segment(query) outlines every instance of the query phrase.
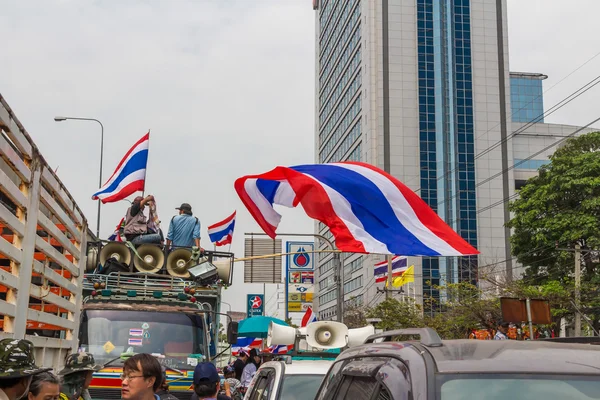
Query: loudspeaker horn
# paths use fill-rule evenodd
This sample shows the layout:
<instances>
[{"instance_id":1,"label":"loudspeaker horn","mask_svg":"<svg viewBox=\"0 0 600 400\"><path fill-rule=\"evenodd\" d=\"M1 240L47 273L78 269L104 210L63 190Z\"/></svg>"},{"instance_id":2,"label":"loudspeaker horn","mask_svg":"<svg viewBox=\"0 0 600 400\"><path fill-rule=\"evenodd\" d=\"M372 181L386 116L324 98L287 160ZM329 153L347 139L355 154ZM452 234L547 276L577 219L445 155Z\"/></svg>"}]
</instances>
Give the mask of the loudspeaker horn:
<instances>
[{"instance_id":1,"label":"loudspeaker horn","mask_svg":"<svg viewBox=\"0 0 600 400\"><path fill-rule=\"evenodd\" d=\"M136 269L140 272L147 273L155 273L159 271L162 267L164 263L165 257L163 252L161 248L155 245L149 244L144 244L139 246L136 250L139 256L134 257L134 265Z\"/></svg>"},{"instance_id":2,"label":"loudspeaker horn","mask_svg":"<svg viewBox=\"0 0 600 400\"><path fill-rule=\"evenodd\" d=\"M93 272L96 268L98 264L98 247L94 246L89 246L91 247L88 247L86 263L86 271L89 272Z\"/></svg>"},{"instance_id":3,"label":"loudspeaker horn","mask_svg":"<svg viewBox=\"0 0 600 400\"><path fill-rule=\"evenodd\" d=\"M270 322L270 323L267 335L267 346L269 347L273 345L289 345L294 344L296 339L297 329L292 327L280 325Z\"/></svg>"},{"instance_id":4,"label":"loudspeaker horn","mask_svg":"<svg viewBox=\"0 0 600 400\"><path fill-rule=\"evenodd\" d=\"M348 327L342 323L331 321L322 321L316 322L307 325L306 334L306 341L310 347L322 349L328 349L341 348L346 346L348 342Z\"/></svg>"},{"instance_id":5,"label":"loudspeaker horn","mask_svg":"<svg viewBox=\"0 0 600 400\"><path fill-rule=\"evenodd\" d=\"M226 284L228 285L232 282L230 282L232 267L232 260L230 259L221 260L217 259L213 259L213 265L217 267L218 275L219 279L220 279Z\"/></svg>"},{"instance_id":6,"label":"loudspeaker horn","mask_svg":"<svg viewBox=\"0 0 600 400\"><path fill-rule=\"evenodd\" d=\"M366 338L374 334L375 334L375 327L372 325L368 325L361 328L349 329L348 334L348 347L352 347L364 344Z\"/></svg>"},{"instance_id":7,"label":"loudspeaker horn","mask_svg":"<svg viewBox=\"0 0 600 400\"><path fill-rule=\"evenodd\" d=\"M131 262L131 253L129 249L125 244L118 242L112 242L102 247L99 255L100 263L104 268L105 263L109 258L113 258L120 262L125 264L129 266Z\"/></svg>"},{"instance_id":8,"label":"loudspeaker horn","mask_svg":"<svg viewBox=\"0 0 600 400\"><path fill-rule=\"evenodd\" d=\"M190 275L187 269L195 265L192 259L192 253L190 249L184 248L180 248L172 251L168 254L166 264L166 268L169 274L172 276L184 278L189 278Z\"/></svg>"}]
</instances>

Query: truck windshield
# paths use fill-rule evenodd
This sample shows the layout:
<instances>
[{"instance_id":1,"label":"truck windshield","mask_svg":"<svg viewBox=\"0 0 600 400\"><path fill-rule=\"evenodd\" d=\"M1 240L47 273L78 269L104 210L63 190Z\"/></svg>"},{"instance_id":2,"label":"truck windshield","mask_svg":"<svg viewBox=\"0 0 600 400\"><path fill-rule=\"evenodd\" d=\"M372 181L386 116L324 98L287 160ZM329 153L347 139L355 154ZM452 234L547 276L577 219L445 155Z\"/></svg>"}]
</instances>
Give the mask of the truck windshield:
<instances>
[{"instance_id":1,"label":"truck windshield","mask_svg":"<svg viewBox=\"0 0 600 400\"><path fill-rule=\"evenodd\" d=\"M600 380L595 376L588 377L518 374L504 375L477 374L477 375L444 376L439 388L441 400L453 400L477 398L483 398L487 400L503 400L510 399L519 400L523 399L574 400L600 400Z\"/></svg>"},{"instance_id":2,"label":"truck windshield","mask_svg":"<svg viewBox=\"0 0 600 400\"><path fill-rule=\"evenodd\" d=\"M118 357L125 352L160 354L159 361L170 367L180 369L192 369L196 361L192 359L206 354L205 337L202 316L189 314L143 311L103 310L85 310L82 320L80 346L83 351L91 352L98 363L105 363Z\"/></svg>"}]
</instances>

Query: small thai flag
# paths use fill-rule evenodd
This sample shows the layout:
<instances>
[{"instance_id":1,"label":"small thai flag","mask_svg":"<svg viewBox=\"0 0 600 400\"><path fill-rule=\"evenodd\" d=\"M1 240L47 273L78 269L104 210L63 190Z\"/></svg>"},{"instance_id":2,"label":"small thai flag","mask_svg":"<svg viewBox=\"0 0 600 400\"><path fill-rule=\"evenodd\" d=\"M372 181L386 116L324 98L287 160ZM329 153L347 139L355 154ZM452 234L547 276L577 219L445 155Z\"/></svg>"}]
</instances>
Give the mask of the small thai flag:
<instances>
[{"instance_id":1,"label":"small thai flag","mask_svg":"<svg viewBox=\"0 0 600 400\"><path fill-rule=\"evenodd\" d=\"M235 225L236 212L234 210L234 213L225 219L212 225L208 226L208 232L211 242L215 243L216 246L221 246L232 243L232 237Z\"/></svg>"},{"instance_id":2,"label":"small thai flag","mask_svg":"<svg viewBox=\"0 0 600 400\"><path fill-rule=\"evenodd\" d=\"M392 276L395 277L400 276L408 269L407 262L407 257L401 256L396 256L392 258ZM386 282L387 278L387 259L374 265L374 275L376 278L376 283Z\"/></svg>"},{"instance_id":3,"label":"small thai flag","mask_svg":"<svg viewBox=\"0 0 600 400\"><path fill-rule=\"evenodd\" d=\"M136 329L134 328L129 330L129 336L143 336L143 329Z\"/></svg>"},{"instance_id":4,"label":"small thai flag","mask_svg":"<svg viewBox=\"0 0 600 400\"><path fill-rule=\"evenodd\" d=\"M142 346L142 343L143 339L141 338L129 338L128 341L128 345L133 346Z\"/></svg>"}]
</instances>

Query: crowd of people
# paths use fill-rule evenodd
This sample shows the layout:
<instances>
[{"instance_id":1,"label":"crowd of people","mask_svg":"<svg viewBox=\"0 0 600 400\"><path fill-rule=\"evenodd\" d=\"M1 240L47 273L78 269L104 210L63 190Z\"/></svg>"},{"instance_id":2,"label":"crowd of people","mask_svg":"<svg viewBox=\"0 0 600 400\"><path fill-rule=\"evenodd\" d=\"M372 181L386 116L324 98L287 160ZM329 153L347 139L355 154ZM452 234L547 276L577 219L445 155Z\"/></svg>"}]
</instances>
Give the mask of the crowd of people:
<instances>
[{"instance_id":1,"label":"crowd of people","mask_svg":"<svg viewBox=\"0 0 600 400\"><path fill-rule=\"evenodd\" d=\"M33 344L29 340L3 339L0 343L0 400L16 400L20 399L37 400L92 400L89 391L93 373L104 367L96 364L93 355L83 352L69 355L66 359L64 368L55 375L50 368L39 367L35 363ZM126 400L176 400L175 396L169 392L165 369L153 355L142 353L128 358L123 364L121 396ZM227 378L221 388L221 379L216 367L212 363L202 362L195 366L193 381L194 393L193 398L200 400L210 399L225 400L238 400L239 381L235 382L235 369L231 368L226 373Z\"/></svg>"}]
</instances>

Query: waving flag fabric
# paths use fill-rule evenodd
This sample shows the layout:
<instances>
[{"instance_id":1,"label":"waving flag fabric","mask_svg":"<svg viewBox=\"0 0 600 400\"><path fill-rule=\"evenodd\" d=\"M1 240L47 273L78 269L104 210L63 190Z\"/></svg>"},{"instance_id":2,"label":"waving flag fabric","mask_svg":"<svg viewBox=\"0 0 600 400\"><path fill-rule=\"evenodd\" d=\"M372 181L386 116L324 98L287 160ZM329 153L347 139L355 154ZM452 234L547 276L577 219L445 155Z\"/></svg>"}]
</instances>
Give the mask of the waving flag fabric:
<instances>
[{"instance_id":1,"label":"waving flag fabric","mask_svg":"<svg viewBox=\"0 0 600 400\"><path fill-rule=\"evenodd\" d=\"M396 256L392 258L392 276L395 277L400 276L408 269L407 262L407 258L402 256ZM385 282L387 279L388 273L387 268L387 260L375 264L374 275L376 279L376 283Z\"/></svg>"},{"instance_id":2,"label":"waving flag fabric","mask_svg":"<svg viewBox=\"0 0 600 400\"><path fill-rule=\"evenodd\" d=\"M144 191L145 185L145 179L148 156L149 140L149 132L133 145L119 163L112 175L99 191L91 197L95 200L100 199L103 203L107 203L119 201L138 191Z\"/></svg>"},{"instance_id":3,"label":"waving flag fabric","mask_svg":"<svg viewBox=\"0 0 600 400\"><path fill-rule=\"evenodd\" d=\"M397 277L393 279L392 284L395 287L400 287L407 283L414 282L414 266L410 266L406 271L402 273L402 275Z\"/></svg>"},{"instance_id":4,"label":"waving flag fabric","mask_svg":"<svg viewBox=\"0 0 600 400\"><path fill-rule=\"evenodd\" d=\"M284 354L294 349L294 345L274 345L265 349L265 352L273 354Z\"/></svg>"},{"instance_id":5,"label":"waving flag fabric","mask_svg":"<svg viewBox=\"0 0 600 400\"><path fill-rule=\"evenodd\" d=\"M313 310L312 311L312 307L308 307L302 319L301 323L301 327L305 327L310 323L315 322L317 321L317 317Z\"/></svg>"},{"instance_id":6,"label":"waving flag fabric","mask_svg":"<svg viewBox=\"0 0 600 400\"><path fill-rule=\"evenodd\" d=\"M216 223L208 227L208 232L211 242L215 243L216 246L220 246L232 243L232 237L235 225L236 212L234 210L234 213L224 220Z\"/></svg>"},{"instance_id":7,"label":"waving flag fabric","mask_svg":"<svg viewBox=\"0 0 600 400\"><path fill-rule=\"evenodd\" d=\"M391 254L402 254L408 256L458 256L478 254L479 252L456 233L414 192L389 174L369 164L354 162L306 165L291 167L278 167L266 173L241 177L235 181L235 188L242 201L261 227L272 239L282 216L275 211L274 204L294 208L300 203L309 216L324 223L330 229L339 250L347 252Z\"/></svg>"}]
</instances>

